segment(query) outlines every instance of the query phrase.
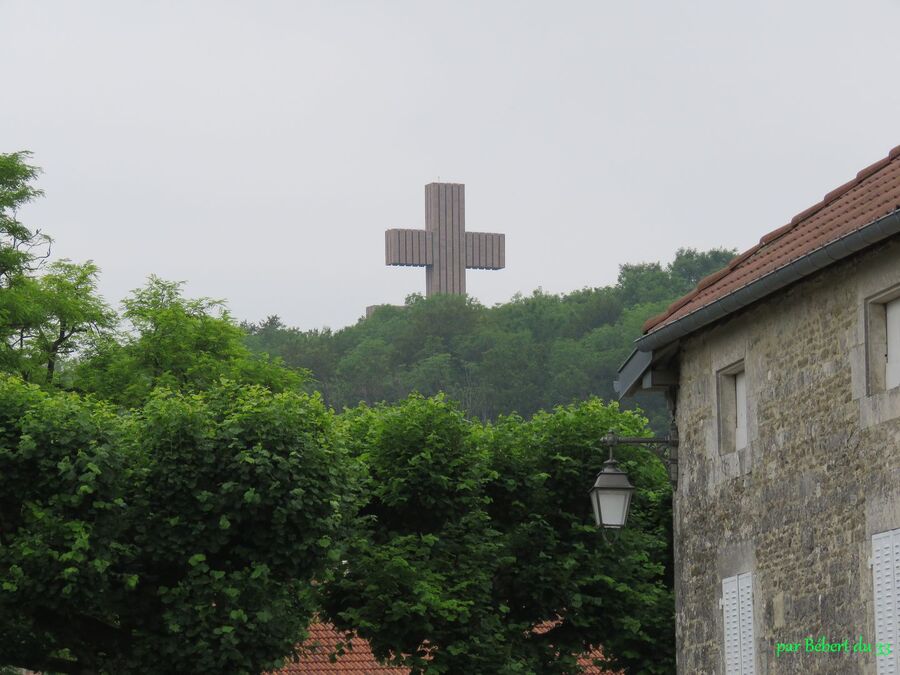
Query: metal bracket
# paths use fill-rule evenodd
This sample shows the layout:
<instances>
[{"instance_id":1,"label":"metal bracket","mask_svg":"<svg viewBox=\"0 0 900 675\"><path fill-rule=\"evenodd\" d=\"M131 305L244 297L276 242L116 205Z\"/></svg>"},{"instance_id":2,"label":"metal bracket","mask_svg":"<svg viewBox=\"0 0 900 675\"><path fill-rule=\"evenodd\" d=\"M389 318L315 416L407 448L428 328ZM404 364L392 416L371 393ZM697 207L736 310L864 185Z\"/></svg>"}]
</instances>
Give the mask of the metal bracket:
<instances>
[{"instance_id":1,"label":"metal bracket","mask_svg":"<svg viewBox=\"0 0 900 675\"><path fill-rule=\"evenodd\" d=\"M678 471L678 448L679 442L677 428L673 421L668 435L664 437L631 437L619 436L611 431L601 439L600 444L609 449L611 459L613 447L619 445L630 445L646 447L654 452L666 466L673 490L677 489Z\"/></svg>"}]
</instances>

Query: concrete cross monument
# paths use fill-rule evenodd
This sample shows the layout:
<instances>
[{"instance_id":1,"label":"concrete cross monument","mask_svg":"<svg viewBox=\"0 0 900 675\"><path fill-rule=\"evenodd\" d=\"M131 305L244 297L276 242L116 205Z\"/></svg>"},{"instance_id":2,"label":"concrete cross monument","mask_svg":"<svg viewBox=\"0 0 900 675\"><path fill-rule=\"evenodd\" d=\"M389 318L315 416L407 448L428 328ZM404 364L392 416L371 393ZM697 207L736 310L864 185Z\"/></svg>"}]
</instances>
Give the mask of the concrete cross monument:
<instances>
[{"instance_id":1,"label":"concrete cross monument","mask_svg":"<svg viewBox=\"0 0 900 675\"><path fill-rule=\"evenodd\" d=\"M487 269L496 270L505 268L505 234L465 232L465 208L464 185L453 183L431 183L425 186L425 230L392 229L386 230L386 264L396 266L417 266L426 268L426 297L441 293L462 295L466 293L466 269Z\"/></svg>"}]
</instances>

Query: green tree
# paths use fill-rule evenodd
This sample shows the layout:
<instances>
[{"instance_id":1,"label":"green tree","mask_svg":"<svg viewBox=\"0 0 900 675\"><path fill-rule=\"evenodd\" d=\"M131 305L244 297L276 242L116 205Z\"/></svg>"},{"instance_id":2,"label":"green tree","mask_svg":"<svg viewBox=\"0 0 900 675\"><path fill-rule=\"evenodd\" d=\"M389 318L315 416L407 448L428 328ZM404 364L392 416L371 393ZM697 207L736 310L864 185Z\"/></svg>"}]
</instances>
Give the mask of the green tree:
<instances>
[{"instance_id":1,"label":"green tree","mask_svg":"<svg viewBox=\"0 0 900 675\"><path fill-rule=\"evenodd\" d=\"M253 353L268 353L277 356L290 364L305 363L304 368L309 371L310 377L307 383L308 388L314 387L321 392L326 404L333 404L335 377L334 372L338 361L336 353L337 347L333 332L327 328L319 330L303 331L285 326L280 317L274 314L259 324L242 322L241 327L247 334L246 343Z\"/></svg>"},{"instance_id":2,"label":"green tree","mask_svg":"<svg viewBox=\"0 0 900 675\"><path fill-rule=\"evenodd\" d=\"M629 436L646 433L645 419L594 400L536 415L531 421L509 416L488 427L467 420L460 410L440 397L412 396L397 405L361 408L346 413L345 426L349 446L359 454L368 473L359 493L363 503L357 534L351 541L344 570L324 585L328 616L342 629L353 630L368 640L379 659L407 665L416 673L576 673L578 656L601 644L612 666L626 666L634 673L669 673L674 665L674 605L667 579L669 501L671 494L664 467L646 450L622 449L618 455L637 488L628 527L618 539L605 541L592 522L587 490L605 458L596 443L610 428Z\"/></svg>"},{"instance_id":3,"label":"green tree","mask_svg":"<svg viewBox=\"0 0 900 675\"><path fill-rule=\"evenodd\" d=\"M104 399L128 406L140 406L158 386L187 391L203 390L224 378L247 384L262 384L274 391L297 390L306 378L305 370L284 368L279 359L252 353L244 343L245 334L224 309L223 302L207 298L189 299L182 296L182 282L170 282L151 276L147 284L125 300L123 316L129 322L129 330L121 335L106 335L93 342L73 372L73 387L78 391L94 393Z\"/></svg>"},{"instance_id":4,"label":"green tree","mask_svg":"<svg viewBox=\"0 0 900 675\"><path fill-rule=\"evenodd\" d=\"M494 477L488 488L489 510L495 528L504 533L505 555L494 576L495 593L509 610L505 618L509 625L524 628L522 642L514 648L529 663L527 672L565 673L574 671L574 656L601 646L611 668L624 667L628 673L671 673L674 669L674 600L671 583L671 490L664 467L652 453L642 448L617 447L615 456L636 488L627 526L614 537L604 537L594 525L586 492L607 456L596 443L608 431L637 436L647 434L646 419L633 413L620 411L617 404L592 399L538 414L527 422L513 415L483 430L480 442L488 446Z\"/></svg>"},{"instance_id":5,"label":"green tree","mask_svg":"<svg viewBox=\"0 0 900 675\"><path fill-rule=\"evenodd\" d=\"M545 352L528 331L520 330L515 332L495 330L481 335L483 339L481 355L475 367L476 378L481 389L479 400L480 404L473 412L484 420L493 419L507 411L520 409L530 412L538 409L542 403L541 396L546 373L544 356Z\"/></svg>"},{"instance_id":6,"label":"green tree","mask_svg":"<svg viewBox=\"0 0 900 675\"><path fill-rule=\"evenodd\" d=\"M332 415L316 397L224 382L196 395L155 391L142 408L128 412L72 394L47 394L14 378L3 378L0 389L0 662L30 669L78 674L258 673L275 667L301 640L315 605L315 579L323 580L337 559L350 477L346 457L335 440Z\"/></svg>"},{"instance_id":7,"label":"green tree","mask_svg":"<svg viewBox=\"0 0 900 675\"><path fill-rule=\"evenodd\" d=\"M563 339L556 340L550 347L547 360L547 382L544 392L545 405L549 407L556 403L567 402L584 399L596 392L594 380L596 376L597 356L588 349L585 340Z\"/></svg>"},{"instance_id":8,"label":"green tree","mask_svg":"<svg viewBox=\"0 0 900 675\"><path fill-rule=\"evenodd\" d=\"M455 380L453 357L448 353L444 352L428 356L414 363L400 377L401 386L404 390L420 393L427 396L435 395L443 391L455 399L458 397L454 384Z\"/></svg>"},{"instance_id":9,"label":"green tree","mask_svg":"<svg viewBox=\"0 0 900 675\"><path fill-rule=\"evenodd\" d=\"M0 154L0 287L9 288L21 276L35 271L42 260L48 257L51 240L47 236L28 228L17 219L18 210L44 193L32 184L40 172L39 168L25 163L31 153L23 152Z\"/></svg>"},{"instance_id":10,"label":"green tree","mask_svg":"<svg viewBox=\"0 0 900 675\"><path fill-rule=\"evenodd\" d=\"M736 251L729 249L717 248L702 252L688 248L679 248L674 259L667 269L668 273L678 284L678 292L685 293L692 289L706 276L726 266L735 255Z\"/></svg>"},{"instance_id":11,"label":"green tree","mask_svg":"<svg viewBox=\"0 0 900 675\"><path fill-rule=\"evenodd\" d=\"M621 264L616 286L625 307L638 304L652 302L663 302L671 299L679 292L672 288L671 277L659 263Z\"/></svg>"},{"instance_id":12,"label":"green tree","mask_svg":"<svg viewBox=\"0 0 900 675\"><path fill-rule=\"evenodd\" d=\"M30 381L52 384L61 359L82 347L86 337L111 329L116 317L97 293L97 267L91 262L76 264L66 260L57 261L44 268L50 253L51 239L39 231L29 229L18 220L18 209L43 193L32 185L40 170L26 163L29 153L0 154L0 335L3 339L0 370L18 373Z\"/></svg>"},{"instance_id":13,"label":"green tree","mask_svg":"<svg viewBox=\"0 0 900 675\"><path fill-rule=\"evenodd\" d=\"M490 595L491 571L500 549L493 545L484 496L488 465L487 458L470 440L470 425L461 413L440 397L429 399L414 395L399 405L349 411L351 445L360 448L369 479L363 485L364 506L358 535L351 540L344 571L325 587L332 619L341 627L354 630L370 641L377 658L405 663L419 673L427 666L430 672L494 673L505 655L501 632L495 622Z\"/></svg>"},{"instance_id":14,"label":"green tree","mask_svg":"<svg viewBox=\"0 0 900 675\"><path fill-rule=\"evenodd\" d=\"M37 300L38 292L33 277L44 261L49 257L51 240L39 231L29 229L18 220L18 210L43 193L32 185L40 171L37 167L27 164L28 152L0 154L0 338L3 342L0 357L0 369L18 373L21 369L27 332L40 322L41 315L40 304Z\"/></svg>"},{"instance_id":15,"label":"green tree","mask_svg":"<svg viewBox=\"0 0 900 675\"><path fill-rule=\"evenodd\" d=\"M387 342L377 337L367 337L346 354L339 364L337 369L341 390L344 395L344 401L349 402L354 394L360 397L355 403L362 401L373 403L384 400L392 393L393 383L393 349Z\"/></svg>"},{"instance_id":16,"label":"green tree","mask_svg":"<svg viewBox=\"0 0 900 675\"><path fill-rule=\"evenodd\" d=\"M95 337L113 329L117 320L116 315L97 293L98 267L91 262L76 264L66 260L52 262L48 267L48 271L37 279L37 295L36 300L40 313L39 322L30 329L28 341L22 346L29 351L29 360L33 366L45 369L44 380L49 384L53 383L58 362L61 358L74 353L84 346L91 337Z\"/></svg>"}]
</instances>

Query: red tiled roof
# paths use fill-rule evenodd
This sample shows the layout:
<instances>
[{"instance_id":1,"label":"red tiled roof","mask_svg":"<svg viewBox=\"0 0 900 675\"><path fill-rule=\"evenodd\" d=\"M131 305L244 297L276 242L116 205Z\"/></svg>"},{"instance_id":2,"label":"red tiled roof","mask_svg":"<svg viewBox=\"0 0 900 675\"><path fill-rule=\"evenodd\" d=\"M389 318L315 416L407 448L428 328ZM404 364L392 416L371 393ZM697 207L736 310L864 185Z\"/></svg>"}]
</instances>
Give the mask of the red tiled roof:
<instances>
[{"instance_id":1,"label":"red tiled roof","mask_svg":"<svg viewBox=\"0 0 900 675\"><path fill-rule=\"evenodd\" d=\"M602 651L597 649L590 653L590 654L579 657L578 663L585 675L624 675L624 671L619 671L615 672L602 670L600 667L593 664L592 659L596 658L598 659L602 657Z\"/></svg>"},{"instance_id":2,"label":"red tiled roof","mask_svg":"<svg viewBox=\"0 0 900 675\"><path fill-rule=\"evenodd\" d=\"M352 637L352 649L345 648L343 655L337 656L335 662L331 661L330 657L336 650L339 643L346 644L349 638L327 623L315 623L309 626L309 636L300 649L301 655L299 662L287 664L280 670L270 675L318 675L322 674L393 675L409 674L409 669L379 665L366 641L358 637ZM578 659L585 675L613 675L592 664L591 658L601 658L602 651L596 650Z\"/></svg>"},{"instance_id":3,"label":"red tiled roof","mask_svg":"<svg viewBox=\"0 0 900 675\"><path fill-rule=\"evenodd\" d=\"M828 193L822 201L798 214L787 224L763 236L758 244L735 258L723 269L701 280L693 291L675 302L663 313L647 320L643 327L644 333L651 333L725 297L751 283L833 241L862 228L900 208L900 145L885 158L860 171L854 179Z\"/></svg>"},{"instance_id":4,"label":"red tiled roof","mask_svg":"<svg viewBox=\"0 0 900 675\"><path fill-rule=\"evenodd\" d=\"M328 623L314 623L309 626L309 636L300 649L300 662L286 664L283 668L272 675L309 675L347 673L355 673L361 675L393 675L408 674L409 670L405 668L382 666L376 660L367 641L355 636L350 636L340 632ZM342 655L336 657L335 661L331 662L331 655L335 653L339 644L346 645L352 637L352 649L346 646Z\"/></svg>"}]
</instances>

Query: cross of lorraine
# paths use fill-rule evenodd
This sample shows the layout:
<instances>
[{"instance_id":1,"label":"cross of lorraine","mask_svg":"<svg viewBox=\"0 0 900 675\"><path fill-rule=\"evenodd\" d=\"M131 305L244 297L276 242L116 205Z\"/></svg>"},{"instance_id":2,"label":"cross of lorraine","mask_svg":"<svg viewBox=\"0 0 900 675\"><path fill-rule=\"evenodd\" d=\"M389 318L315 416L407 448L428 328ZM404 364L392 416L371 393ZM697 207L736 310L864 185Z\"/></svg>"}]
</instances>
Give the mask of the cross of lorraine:
<instances>
[{"instance_id":1,"label":"cross of lorraine","mask_svg":"<svg viewBox=\"0 0 900 675\"><path fill-rule=\"evenodd\" d=\"M388 229L385 234L386 265L426 267L426 296L437 294L466 294L466 269L482 269L497 270L505 268L505 234L469 232L465 231L465 185L457 183L431 183L425 186L425 229Z\"/></svg>"}]
</instances>

